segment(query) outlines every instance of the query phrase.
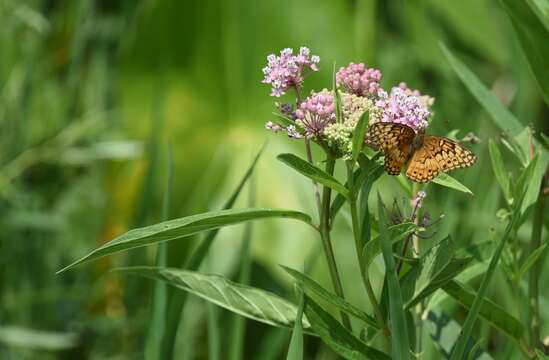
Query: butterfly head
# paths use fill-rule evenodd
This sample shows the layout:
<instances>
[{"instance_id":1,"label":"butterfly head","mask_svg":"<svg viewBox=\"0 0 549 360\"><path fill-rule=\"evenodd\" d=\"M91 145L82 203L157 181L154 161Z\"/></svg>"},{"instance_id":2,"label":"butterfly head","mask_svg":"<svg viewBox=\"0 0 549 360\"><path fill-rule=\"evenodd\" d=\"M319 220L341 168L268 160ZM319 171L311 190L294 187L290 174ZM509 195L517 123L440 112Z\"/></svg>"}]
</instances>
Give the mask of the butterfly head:
<instances>
[{"instance_id":1,"label":"butterfly head","mask_svg":"<svg viewBox=\"0 0 549 360\"><path fill-rule=\"evenodd\" d=\"M420 130L414 137L412 141L412 148L415 150L419 149L423 144L424 140L425 132L424 130Z\"/></svg>"}]
</instances>

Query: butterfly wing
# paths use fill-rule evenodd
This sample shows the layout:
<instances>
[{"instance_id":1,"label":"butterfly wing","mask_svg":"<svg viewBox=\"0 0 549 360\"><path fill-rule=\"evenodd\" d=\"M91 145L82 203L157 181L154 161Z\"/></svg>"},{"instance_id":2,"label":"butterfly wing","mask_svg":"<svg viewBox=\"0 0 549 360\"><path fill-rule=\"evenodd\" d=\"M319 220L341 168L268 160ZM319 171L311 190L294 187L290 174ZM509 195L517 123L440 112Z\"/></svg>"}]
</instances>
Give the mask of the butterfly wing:
<instances>
[{"instance_id":1,"label":"butterfly wing","mask_svg":"<svg viewBox=\"0 0 549 360\"><path fill-rule=\"evenodd\" d=\"M377 150L381 149L385 157L385 161L384 165L388 174L393 175L399 175L402 168L409 158L411 149L411 145L416 134L413 129L403 124L378 122L371 125L368 130L365 140L367 145Z\"/></svg>"},{"instance_id":2,"label":"butterfly wing","mask_svg":"<svg viewBox=\"0 0 549 360\"><path fill-rule=\"evenodd\" d=\"M446 172L458 168L463 168L468 167L474 164L476 160L476 156L470 151L466 149L457 143L443 137L433 136L425 136L423 142L422 146L415 151L411 159L407 169L406 176L412 180L421 183L430 181L436 177L441 171Z\"/></svg>"}]
</instances>

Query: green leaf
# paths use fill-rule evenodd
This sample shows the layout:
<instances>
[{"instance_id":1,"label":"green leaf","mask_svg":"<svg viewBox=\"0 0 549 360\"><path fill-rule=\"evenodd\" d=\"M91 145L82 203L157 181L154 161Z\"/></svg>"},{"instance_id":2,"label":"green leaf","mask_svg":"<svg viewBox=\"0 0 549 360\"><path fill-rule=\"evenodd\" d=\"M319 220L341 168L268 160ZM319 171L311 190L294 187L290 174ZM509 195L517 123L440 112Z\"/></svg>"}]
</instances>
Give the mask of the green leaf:
<instances>
[{"instance_id":1,"label":"green leaf","mask_svg":"<svg viewBox=\"0 0 549 360\"><path fill-rule=\"evenodd\" d=\"M463 326L463 330L452 353L451 360L459 360L463 358L468 339L471 335L473 327L479 314L483 299L500 258L504 247L514 228L520 217L520 211L514 209L513 215L508 225L504 234L500 240L496 249L491 259L487 270L483 278L476 297L475 297ZM522 204L524 196L521 196L517 204L517 208L520 208Z\"/></svg>"},{"instance_id":2,"label":"green leaf","mask_svg":"<svg viewBox=\"0 0 549 360\"><path fill-rule=\"evenodd\" d=\"M281 265L281 267L293 277L306 292L309 291L338 308L338 309L363 321L371 327L378 329L378 325L374 318L370 316L365 312L349 303L340 297L330 292L306 275L298 271Z\"/></svg>"},{"instance_id":3,"label":"green leaf","mask_svg":"<svg viewBox=\"0 0 549 360\"><path fill-rule=\"evenodd\" d=\"M397 360L410 358L410 349L405 310L403 304L401 291L392 252L392 242L390 236L384 207L380 196L378 192L378 206L379 226L381 238L381 247L385 264L387 282L389 299L389 316L391 323L392 343L392 358Z\"/></svg>"},{"instance_id":4,"label":"green leaf","mask_svg":"<svg viewBox=\"0 0 549 360\"><path fill-rule=\"evenodd\" d=\"M316 182L328 187L338 192L348 199L349 193L348 189L329 174L306 161L290 153L277 155L277 159L296 170L300 173Z\"/></svg>"},{"instance_id":5,"label":"green leaf","mask_svg":"<svg viewBox=\"0 0 549 360\"><path fill-rule=\"evenodd\" d=\"M509 174L506 173L501 153L495 142L491 138L489 141L489 151L491 159L492 165L493 170L496 178L501 187L506 200L508 204L512 204L513 199L512 198L509 178Z\"/></svg>"},{"instance_id":6,"label":"green leaf","mask_svg":"<svg viewBox=\"0 0 549 360\"><path fill-rule=\"evenodd\" d=\"M208 274L172 268L161 268L136 266L136 267L117 268L112 271L137 275L166 282L171 285L218 305L232 312L269 325L292 328L298 313L298 308L293 304L273 293L252 287L235 283L219 275ZM310 322L303 317L303 329L310 329Z\"/></svg>"},{"instance_id":7,"label":"green leaf","mask_svg":"<svg viewBox=\"0 0 549 360\"><path fill-rule=\"evenodd\" d=\"M436 178L432 180L432 182L440 185L460 191L471 195L474 195L467 187L462 184L457 180L449 175L445 173L440 173Z\"/></svg>"},{"instance_id":8,"label":"green leaf","mask_svg":"<svg viewBox=\"0 0 549 360\"><path fill-rule=\"evenodd\" d=\"M364 359L376 359L387 360L392 359L388 355L367 345L356 337L332 316L324 310L310 298L306 296L306 304L305 313L310 322L313 329L329 347L345 359L353 360Z\"/></svg>"},{"instance_id":9,"label":"green leaf","mask_svg":"<svg viewBox=\"0 0 549 360\"><path fill-rule=\"evenodd\" d=\"M414 232L417 228L416 224L409 222L398 224L390 226L388 230L389 230L392 243L394 244L405 239L409 235ZM381 235L379 235L366 243L363 249L363 254L365 266L369 266L373 260L377 255L381 253L381 247L380 243Z\"/></svg>"},{"instance_id":10,"label":"green leaf","mask_svg":"<svg viewBox=\"0 0 549 360\"><path fill-rule=\"evenodd\" d=\"M91 252L73 263L57 272L60 273L72 268L78 264L96 259L113 253L166 241L178 239L192 235L201 232L216 229L221 227L240 223L252 220L268 218L289 218L302 221L310 225L311 219L308 215L300 212L289 210L282 210L259 208L252 208L250 209L233 209L209 212L167 221L146 227L134 229L112 240Z\"/></svg>"},{"instance_id":11,"label":"green leaf","mask_svg":"<svg viewBox=\"0 0 549 360\"><path fill-rule=\"evenodd\" d=\"M305 303L305 298L304 293L300 290L300 298L297 316L295 321L291 339L288 352L286 359L289 360L303 360L303 346L303 330L302 321Z\"/></svg>"},{"instance_id":12,"label":"green leaf","mask_svg":"<svg viewBox=\"0 0 549 360\"><path fill-rule=\"evenodd\" d=\"M334 98L335 108L336 120L339 124L344 122L342 109L341 106L341 97L339 91L337 87L336 78L336 66L334 61L333 70L333 78L332 76L333 84L333 90L332 88Z\"/></svg>"},{"instance_id":13,"label":"green leaf","mask_svg":"<svg viewBox=\"0 0 549 360\"><path fill-rule=\"evenodd\" d=\"M152 359L162 357L162 341L166 325L168 297L167 289L165 283L157 281L154 286L151 304L151 318L149 324L145 345L145 358ZM162 208L162 221L169 220L169 211L172 193L173 173L173 161L171 145L168 145L167 150L166 187L164 194ZM167 264L167 243L158 243L155 265L158 267L165 267Z\"/></svg>"},{"instance_id":14,"label":"green leaf","mask_svg":"<svg viewBox=\"0 0 549 360\"><path fill-rule=\"evenodd\" d=\"M365 111L360 118L355 128L352 141L352 156L353 162L356 162L359 154L362 149L364 142L365 135L368 128L369 120L369 112Z\"/></svg>"},{"instance_id":15,"label":"green leaf","mask_svg":"<svg viewBox=\"0 0 549 360\"><path fill-rule=\"evenodd\" d=\"M546 153L538 152L534 157L531 164L532 168L530 178L526 180L526 192L524 200L521 209L522 214L531 206L537 201L538 196L543 177L549 162L549 160L546 155ZM530 172L528 168L525 172Z\"/></svg>"},{"instance_id":16,"label":"green leaf","mask_svg":"<svg viewBox=\"0 0 549 360\"><path fill-rule=\"evenodd\" d=\"M520 44L533 73L539 87L541 94L548 106L549 104L549 47L545 46L549 37L549 31L536 15L530 4L526 1L521 1L501 0L504 9L511 20Z\"/></svg>"},{"instance_id":17,"label":"green leaf","mask_svg":"<svg viewBox=\"0 0 549 360\"><path fill-rule=\"evenodd\" d=\"M483 299L480 308L480 316L489 322L494 326L515 340L520 342L525 332L525 330L521 323L504 309L490 300L488 299ZM451 280L442 287L445 292L457 301L468 310L469 310L477 294L467 288L455 280Z\"/></svg>"},{"instance_id":18,"label":"green leaf","mask_svg":"<svg viewBox=\"0 0 549 360\"><path fill-rule=\"evenodd\" d=\"M452 259L445 268L433 277L428 284L421 288L421 291L406 305L408 309L417 304L440 288L449 282L466 269L468 264L471 262L472 258L467 258L463 259Z\"/></svg>"},{"instance_id":19,"label":"green leaf","mask_svg":"<svg viewBox=\"0 0 549 360\"><path fill-rule=\"evenodd\" d=\"M454 320L450 318L444 313L438 309L434 309L433 311L429 311L425 316L426 320L425 322L427 330L434 343L435 346L441 354L443 359L449 359L452 350L462 330L459 324ZM477 355L477 359L488 360L493 358L486 352L481 350L481 353ZM472 348L476 342L473 338L468 338L468 345Z\"/></svg>"},{"instance_id":20,"label":"green leaf","mask_svg":"<svg viewBox=\"0 0 549 360\"><path fill-rule=\"evenodd\" d=\"M188 293L184 292L175 292L172 297L168 309L168 318L165 331L163 345L163 358L172 358L176 335L177 335L182 311L186 303ZM219 231L219 227L208 232L205 237L194 251L185 265L186 270L197 271L205 258ZM222 207L224 210L232 208L243 188L252 175L259 160L265 148L265 143L258 152L248 168L231 194Z\"/></svg>"},{"instance_id":21,"label":"green leaf","mask_svg":"<svg viewBox=\"0 0 549 360\"><path fill-rule=\"evenodd\" d=\"M519 271L517 275L517 279L521 279L526 273L536 262L543 253L546 247L547 247L547 243L546 243L544 244L543 244L532 252L524 262L521 266Z\"/></svg>"},{"instance_id":22,"label":"green leaf","mask_svg":"<svg viewBox=\"0 0 549 360\"><path fill-rule=\"evenodd\" d=\"M524 127L520 122L499 100L494 93L487 88L468 67L452 54L448 48L443 44L441 44L442 50L451 66L461 80L472 94L490 115L496 124L502 131L511 133L512 135L516 135L521 132Z\"/></svg>"},{"instance_id":23,"label":"green leaf","mask_svg":"<svg viewBox=\"0 0 549 360\"><path fill-rule=\"evenodd\" d=\"M235 314L232 317L229 333L228 360L238 360L243 359L245 330L245 319ZM245 226L240 253L240 268L238 282L241 284L246 285L250 284L252 262L251 255L252 223L247 223ZM248 206L252 207L255 206L255 183L253 177L250 182L250 186ZM298 316L301 322L301 315Z\"/></svg>"}]
</instances>

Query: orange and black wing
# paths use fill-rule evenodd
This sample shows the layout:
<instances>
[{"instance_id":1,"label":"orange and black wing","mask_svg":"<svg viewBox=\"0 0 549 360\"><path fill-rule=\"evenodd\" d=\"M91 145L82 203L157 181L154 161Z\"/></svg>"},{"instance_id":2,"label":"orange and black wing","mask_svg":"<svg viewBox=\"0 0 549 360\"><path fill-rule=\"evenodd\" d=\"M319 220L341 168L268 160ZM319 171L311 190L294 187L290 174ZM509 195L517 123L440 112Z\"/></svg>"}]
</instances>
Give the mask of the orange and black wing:
<instances>
[{"instance_id":1,"label":"orange and black wing","mask_svg":"<svg viewBox=\"0 0 549 360\"><path fill-rule=\"evenodd\" d=\"M425 136L421 147L414 152L410 161L406 172L406 176L414 181L422 183L430 181L436 177L441 172L446 172L458 168L463 168L468 167L474 164L476 160L475 154L453 141L444 137L432 136Z\"/></svg>"},{"instance_id":2,"label":"orange and black wing","mask_svg":"<svg viewBox=\"0 0 549 360\"><path fill-rule=\"evenodd\" d=\"M393 175L399 175L403 166L407 161L410 155L411 147L415 134L413 129L403 124L383 122L379 122L371 125L366 133L365 144L377 150L381 150L385 157L385 161L384 165L388 174Z\"/></svg>"}]
</instances>

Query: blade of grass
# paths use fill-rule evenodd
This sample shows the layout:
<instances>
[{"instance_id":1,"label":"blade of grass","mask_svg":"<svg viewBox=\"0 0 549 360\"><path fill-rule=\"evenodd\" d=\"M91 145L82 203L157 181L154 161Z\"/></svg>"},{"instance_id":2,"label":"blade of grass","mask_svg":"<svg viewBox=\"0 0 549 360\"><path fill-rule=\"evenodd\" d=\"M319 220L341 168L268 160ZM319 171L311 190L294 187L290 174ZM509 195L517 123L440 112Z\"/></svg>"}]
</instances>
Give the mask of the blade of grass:
<instances>
[{"instance_id":1,"label":"blade of grass","mask_svg":"<svg viewBox=\"0 0 549 360\"><path fill-rule=\"evenodd\" d=\"M453 69L464 84L477 100L491 116L493 120L500 128L503 132L509 132L513 135L518 135L524 127L520 122L500 101L493 92L488 89L467 66L451 53L451 51L443 44L441 44L442 51Z\"/></svg>"},{"instance_id":2,"label":"blade of grass","mask_svg":"<svg viewBox=\"0 0 549 360\"><path fill-rule=\"evenodd\" d=\"M506 229L504 234L501 238L497 247L491 259L487 270L482 280L480 287L468 313L468 315L464 323L462 331L452 353L451 360L459 360L463 358L466 346L473 329L473 327L479 314L484 297L505 245L520 217L520 209L524 196L521 197L514 210L513 215Z\"/></svg>"},{"instance_id":3,"label":"blade of grass","mask_svg":"<svg viewBox=\"0 0 549 360\"><path fill-rule=\"evenodd\" d=\"M168 309L168 321L163 343L163 350L164 358L169 359L173 358L173 352L175 345L175 341L180 318L187 299L187 292L176 292L170 301ZM220 229L215 229L207 233L205 237L191 256L189 260L184 268L195 272L200 266L205 258ZM232 208L246 183L252 175L261 156L266 146L263 145L248 168L232 193L225 203L222 209L228 209Z\"/></svg>"},{"instance_id":4,"label":"blade of grass","mask_svg":"<svg viewBox=\"0 0 549 360\"><path fill-rule=\"evenodd\" d=\"M363 359L376 359L387 360L391 358L386 354L374 348L368 346L355 336L331 315L323 309L315 302L311 298L306 297L306 302L305 313L310 322L313 329L322 339L327 345L344 358L352 360Z\"/></svg>"},{"instance_id":5,"label":"blade of grass","mask_svg":"<svg viewBox=\"0 0 549 360\"><path fill-rule=\"evenodd\" d=\"M154 285L152 302L151 303L151 318L145 345L145 359L155 359L162 356L162 339L165 328L168 296L166 286L166 284L160 281L156 281ZM168 220L172 193L173 175L173 161L171 145L168 145L167 150L166 185L163 200L162 213L161 220L164 221ZM165 267L167 264L167 243L160 243L157 247L157 253L155 263L157 267Z\"/></svg>"},{"instance_id":6,"label":"blade of grass","mask_svg":"<svg viewBox=\"0 0 549 360\"><path fill-rule=\"evenodd\" d=\"M525 330L521 323L514 317L507 313L507 311L497 304L488 299L484 299L480 308L479 315L495 327L503 332L518 343L522 340ZM441 288L449 295L457 301L468 310L469 310L477 294L472 291L462 284L454 280L452 280L446 284Z\"/></svg>"},{"instance_id":7,"label":"blade of grass","mask_svg":"<svg viewBox=\"0 0 549 360\"><path fill-rule=\"evenodd\" d=\"M232 317L231 329L229 332L229 360L239 360L243 358L245 327L245 320L242 316L234 315ZM247 223L244 230L243 238L241 248L240 263L241 263L238 283L246 285L250 283L252 260L251 258L250 247L252 235L252 223ZM248 205L252 208L255 204L255 184L253 176L250 180L249 190L249 200ZM298 320L301 321L301 316Z\"/></svg>"},{"instance_id":8,"label":"blade of grass","mask_svg":"<svg viewBox=\"0 0 549 360\"><path fill-rule=\"evenodd\" d=\"M291 338L288 353L286 359L289 360L302 360L304 352L303 346L303 332L302 321L305 303L305 298L304 294L302 290L298 290L300 295L299 298L300 298L299 302L298 311Z\"/></svg>"},{"instance_id":9,"label":"blade of grass","mask_svg":"<svg viewBox=\"0 0 549 360\"><path fill-rule=\"evenodd\" d=\"M389 299L389 316L391 323L391 331L392 337L391 341L392 355L393 359L410 359L410 349L408 333L408 329L401 291L392 251L392 243L388 228L388 224L383 204L379 192L378 194L378 210L381 247L386 269L386 275L388 287Z\"/></svg>"},{"instance_id":10,"label":"blade of grass","mask_svg":"<svg viewBox=\"0 0 549 360\"><path fill-rule=\"evenodd\" d=\"M521 46L539 87L541 94L548 106L549 104L549 47L543 45L549 37L549 31L534 12L532 6L526 1L518 1L501 0L500 2L511 20Z\"/></svg>"}]
</instances>

